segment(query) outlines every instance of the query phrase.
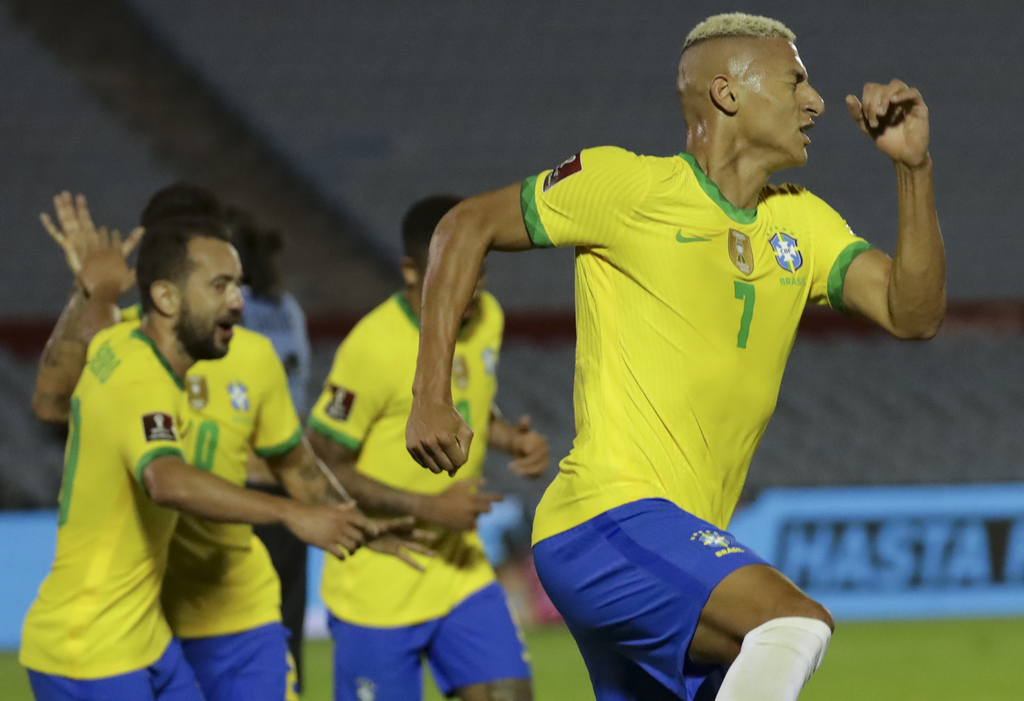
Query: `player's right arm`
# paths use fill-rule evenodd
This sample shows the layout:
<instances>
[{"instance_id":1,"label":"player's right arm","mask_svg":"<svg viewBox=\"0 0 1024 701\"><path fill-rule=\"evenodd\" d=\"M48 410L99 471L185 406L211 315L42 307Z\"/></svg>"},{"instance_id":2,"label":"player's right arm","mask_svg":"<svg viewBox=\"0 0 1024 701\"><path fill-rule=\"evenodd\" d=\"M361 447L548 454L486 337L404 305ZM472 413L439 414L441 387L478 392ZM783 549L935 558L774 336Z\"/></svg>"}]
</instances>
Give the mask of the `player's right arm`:
<instances>
[{"instance_id":1,"label":"player's right arm","mask_svg":"<svg viewBox=\"0 0 1024 701\"><path fill-rule=\"evenodd\" d=\"M41 214L41 220L48 233L63 248L68 265L75 277L75 288L48 340L40 360L32 401L34 414L41 420L54 423L66 423L69 415L71 396L85 363L88 344L96 333L120 320L117 302L120 296L134 285L134 273L127 267L126 258L142 236L142 229L136 229L124 242L117 231L111 232L93 225L84 196L80 195L73 200L70 193L65 192L53 198L60 227L56 226L47 214Z\"/></svg>"},{"instance_id":2,"label":"player's right arm","mask_svg":"<svg viewBox=\"0 0 1024 701\"><path fill-rule=\"evenodd\" d=\"M302 541L325 550L343 559L364 543L367 535L376 535L376 528L352 503L326 506L304 504L296 500L278 497L240 487L186 463L180 456L166 455L150 461L141 472L141 479L154 503L210 520L261 525L279 524L285 526Z\"/></svg>"},{"instance_id":3,"label":"player's right arm","mask_svg":"<svg viewBox=\"0 0 1024 701\"><path fill-rule=\"evenodd\" d=\"M452 404L450 383L453 354L462 313L470 300L484 257L489 250L518 251L534 247L569 246L608 248L614 244L622 222L631 216L638 202L650 190L650 174L642 158L621 149L604 147L582 151L556 168L512 186L465 200L444 216L433 233L424 284L419 353L413 389L414 400L406 431L407 448L416 461L433 472L454 472L467 460L473 433Z\"/></svg>"}]
</instances>

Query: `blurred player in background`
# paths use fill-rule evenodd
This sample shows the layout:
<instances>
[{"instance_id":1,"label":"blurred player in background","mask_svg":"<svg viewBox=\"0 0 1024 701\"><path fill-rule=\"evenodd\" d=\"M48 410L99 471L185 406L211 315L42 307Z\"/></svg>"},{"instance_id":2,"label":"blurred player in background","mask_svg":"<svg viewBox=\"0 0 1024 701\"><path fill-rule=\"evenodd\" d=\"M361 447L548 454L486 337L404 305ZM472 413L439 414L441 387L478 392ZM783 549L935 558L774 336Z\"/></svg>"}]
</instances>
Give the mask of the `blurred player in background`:
<instances>
[{"instance_id":1,"label":"blurred player in background","mask_svg":"<svg viewBox=\"0 0 1024 701\"><path fill-rule=\"evenodd\" d=\"M322 596L331 614L329 623L335 646L335 693L338 701L422 698L422 664L425 657L442 692L469 701L524 700L533 698L525 647L475 531L476 521L501 496L478 492L487 445L504 450L513 456L512 471L535 478L545 471L549 452L545 440L529 427L528 416L511 426L492 411L504 315L496 300L483 290L480 276L460 313L456 361L448 380L461 416L482 436L456 480L440 480L422 470L405 451L404 430L413 399L411 391L419 333L420 298L431 233L442 216L460 200L449 196L434 196L416 203L405 216L402 231L405 254L400 263L406 287L363 318L339 347L330 374L308 420L310 441L348 490L372 513L409 514L437 530L435 558L418 560L424 571L416 572L374 552L363 552L343 565L328 560L323 573Z\"/></svg>"},{"instance_id":2,"label":"blurred player in background","mask_svg":"<svg viewBox=\"0 0 1024 701\"><path fill-rule=\"evenodd\" d=\"M212 474L216 432L187 412L183 379L198 360L210 360L227 355L241 309L239 258L220 224L204 222L158 224L150 229L139 247L138 277L143 313L141 323L127 330L122 323L98 332L89 347L84 370L68 403L69 434L58 516L58 538L55 562L26 618L19 661L26 666L37 699L203 699L195 678L161 610L160 590L180 510L202 519L194 523L285 523L304 540L345 558L378 528L351 505L310 505L253 492ZM78 278L85 300L100 309L112 309L134 275L98 276L86 257ZM124 256L117 234L104 237L113 258ZM277 695L260 698L285 698L283 673ZM186 463L185 455L195 456L200 468ZM285 667L283 635L278 666Z\"/></svg>"},{"instance_id":3,"label":"blurred player in background","mask_svg":"<svg viewBox=\"0 0 1024 701\"><path fill-rule=\"evenodd\" d=\"M284 289L277 261L283 243L279 232L262 230L249 214L229 207L224 215L241 258L243 269L243 297L245 304L241 325L268 338L286 370L292 402L301 417L307 412L307 387L310 369L311 353L305 317L296 299ZM301 693L303 676L302 653L307 595L307 546L286 529L276 526L258 526L253 530L266 546L281 582L281 610L283 623L290 633L289 646L296 663L297 687ZM264 460L252 452L247 467L247 487L280 496L286 494L284 487Z\"/></svg>"},{"instance_id":4,"label":"blurred player in background","mask_svg":"<svg viewBox=\"0 0 1024 701\"><path fill-rule=\"evenodd\" d=\"M180 518L171 545L162 595L163 608L174 633L181 639L185 657L195 671L207 701L294 698L294 674L286 647L288 634L281 624L280 586L265 549L247 525L220 523L185 515ZM196 362L185 377L190 431L185 440L192 464L239 485L245 481L247 456L252 451L264 458L291 495L309 503L336 504L345 499L301 440L301 425L291 402L283 368L268 339L236 325L227 354L221 359ZM68 194L55 198L62 231L47 221L48 228L72 258L82 257L76 276L92 289L125 291L133 277L125 262L125 248L103 238L93 227L83 200L73 205ZM107 314L105 338L115 340L138 332L138 319L115 324L117 305L91 296L84 309L98 317ZM152 205L146 218L155 233L169 226L220 226L214 223L171 218L170 225L154 217ZM50 379L50 402L61 399L60 387ZM40 383L47 381L47 365L41 365ZM70 377L72 368L61 368L58 377ZM162 202L162 190L150 204ZM64 331L75 332L73 323Z\"/></svg>"},{"instance_id":5,"label":"blurred player in background","mask_svg":"<svg viewBox=\"0 0 1024 701\"><path fill-rule=\"evenodd\" d=\"M830 206L797 186L766 186L772 172L806 163L807 130L824 109L785 26L767 18L735 14L712 17L698 25L685 41L677 85L687 125L687 152L668 158L645 157L612 147L585 150L554 169L507 188L468 200L443 219L434 236L424 290L421 344L407 437L411 454L431 471L455 473L473 450L471 429L453 405L449 379L460 321L487 251L575 245L577 328L575 402L577 439L536 511L533 554L541 580L581 647L598 700L692 698L713 664L732 663L717 697L721 701L792 701L821 662L833 630L830 613L725 532L752 457L774 408L784 367L803 310L808 301L864 316L899 338L929 338L936 333L945 310L945 258L934 203L927 108L918 92L899 81L865 85L862 98L846 98L851 117L896 167L899 217L894 259L858 239Z\"/></svg>"}]
</instances>

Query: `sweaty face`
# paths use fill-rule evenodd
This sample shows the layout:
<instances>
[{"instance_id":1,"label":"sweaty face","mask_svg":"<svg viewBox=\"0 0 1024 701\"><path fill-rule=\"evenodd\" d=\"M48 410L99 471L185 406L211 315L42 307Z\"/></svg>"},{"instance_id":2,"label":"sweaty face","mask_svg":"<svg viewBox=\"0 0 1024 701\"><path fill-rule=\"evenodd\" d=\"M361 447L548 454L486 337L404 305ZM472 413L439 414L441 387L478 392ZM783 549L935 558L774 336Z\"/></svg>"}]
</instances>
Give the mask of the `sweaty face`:
<instances>
[{"instance_id":1,"label":"sweaty face","mask_svg":"<svg viewBox=\"0 0 1024 701\"><path fill-rule=\"evenodd\" d=\"M241 322L243 303L239 287L241 280L241 265L234 247L223 241L211 238L193 238L189 244L191 272L186 283L175 331L186 352L195 360L208 360L224 357L233 334L233 325Z\"/></svg>"},{"instance_id":2,"label":"sweaty face","mask_svg":"<svg viewBox=\"0 0 1024 701\"><path fill-rule=\"evenodd\" d=\"M806 132L813 126L813 118L821 115L825 107L822 98L809 84L806 71L793 44L783 39L756 39L758 50L753 59L745 67L739 79L740 109L737 115L742 122L742 132L750 146L771 154L775 170L805 164L807 159L806 149L810 142Z\"/></svg>"}]
</instances>

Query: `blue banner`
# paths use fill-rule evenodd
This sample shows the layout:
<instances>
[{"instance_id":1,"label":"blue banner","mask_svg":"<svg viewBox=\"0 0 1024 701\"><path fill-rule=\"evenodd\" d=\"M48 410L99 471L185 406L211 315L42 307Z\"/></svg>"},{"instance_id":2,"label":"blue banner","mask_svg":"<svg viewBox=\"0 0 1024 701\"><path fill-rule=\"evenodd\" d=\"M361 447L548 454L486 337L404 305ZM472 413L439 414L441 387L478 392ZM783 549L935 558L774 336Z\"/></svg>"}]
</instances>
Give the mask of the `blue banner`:
<instances>
[{"instance_id":1,"label":"blue banner","mask_svg":"<svg viewBox=\"0 0 1024 701\"><path fill-rule=\"evenodd\" d=\"M1024 614L1024 485L970 485L960 486L831 488L768 490L734 518L729 530L742 542L776 566L806 592L829 608L837 619L887 619L933 617L968 617Z\"/></svg>"}]
</instances>

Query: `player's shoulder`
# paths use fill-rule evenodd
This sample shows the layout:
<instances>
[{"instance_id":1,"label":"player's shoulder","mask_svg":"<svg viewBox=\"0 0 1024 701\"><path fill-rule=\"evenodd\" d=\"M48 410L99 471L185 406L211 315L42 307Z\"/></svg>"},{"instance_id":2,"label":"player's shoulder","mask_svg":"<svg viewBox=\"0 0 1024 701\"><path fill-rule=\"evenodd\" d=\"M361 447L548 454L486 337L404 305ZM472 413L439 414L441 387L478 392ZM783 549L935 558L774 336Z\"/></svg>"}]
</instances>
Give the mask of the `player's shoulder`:
<instances>
[{"instance_id":1,"label":"player's shoulder","mask_svg":"<svg viewBox=\"0 0 1024 701\"><path fill-rule=\"evenodd\" d=\"M482 327L488 329L491 333L499 336L503 333L505 318L503 309L497 299L490 292L482 291L480 297L480 312L483 322Z\"/></svg>"},{"instance_id":2,"label":"player's shoulder","mask_svg":"<svg viewBox=\"0 0 1024 701\"><path fill-rule=\"evenodd\" d=\"M184 386L152 339L141 331L137 323L124 322L105 329L96 335L90 344L83 376L92 378L97 384L111 391L124 392L132 391L149 392L160 386L180 390Z\"/></svg>"},{"instance_id":3,"label":"player's shoulder","mask_svg":"<svg viewBox=\"0 0 1024 701\"><path fill-rule=\"evenodd\" d=\"M387 355L387 350L405 337L415 338L419 327L419 320L411 308L403 292L398 291L361 318L346 336L339 348L339 354L343 349L350 353L364 351L375 356Z\"/></svg>"},{"instance_id":4,"label":"player's shoulder","mask_svg":"<svg viewBox=\"0 0 1024 701\"><path fill-rule=\"evenodd\" d=\"M236 324L233 328L233 336L229 344L228 352L223 359L230 362L234 361L241 362L249 361L260 363L271 357L277 357L271 340L265 335Z\"/></svg>"}]
</instances>

